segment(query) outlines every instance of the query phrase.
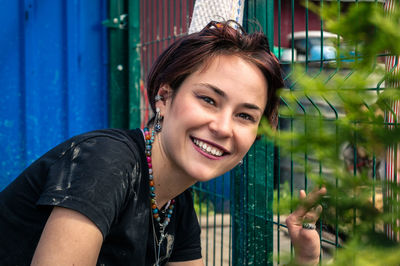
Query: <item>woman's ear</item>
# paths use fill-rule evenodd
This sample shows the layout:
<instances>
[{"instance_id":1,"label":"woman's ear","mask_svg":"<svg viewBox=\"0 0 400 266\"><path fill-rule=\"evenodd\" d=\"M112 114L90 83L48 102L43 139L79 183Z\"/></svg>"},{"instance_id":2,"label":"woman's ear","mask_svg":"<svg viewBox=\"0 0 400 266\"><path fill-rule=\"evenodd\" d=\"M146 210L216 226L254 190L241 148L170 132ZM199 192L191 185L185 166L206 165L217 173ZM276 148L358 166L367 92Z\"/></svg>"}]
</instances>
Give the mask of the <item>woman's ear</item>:
<instances>
[{"instance_id":1,"label":"woman's ear","mask_svg":"<svg viewBox=\"0 0 400 266\"><path fill-rule=\"evenodd\" d=\"M171 101L172 94L172 90L169 85L167 85L163 84L158 91L156 98L155 106L160 109L161 115L164 115L165 109L167 106Z\"/></svg>"}]
</instances>

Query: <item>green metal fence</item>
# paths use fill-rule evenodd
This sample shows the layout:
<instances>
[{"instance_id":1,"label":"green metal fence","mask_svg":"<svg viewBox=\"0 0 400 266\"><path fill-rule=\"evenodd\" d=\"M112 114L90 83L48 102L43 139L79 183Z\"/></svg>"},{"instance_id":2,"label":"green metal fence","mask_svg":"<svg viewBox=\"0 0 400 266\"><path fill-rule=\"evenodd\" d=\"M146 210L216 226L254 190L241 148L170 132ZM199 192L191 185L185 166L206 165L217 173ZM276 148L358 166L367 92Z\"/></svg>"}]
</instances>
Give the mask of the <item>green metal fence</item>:
<instances>
[{"instance_id":1,"label":"green metal fence","mask_svg":"<svg viewBox=\"0 0 400 266\"><path fill-rule=\"evenodd\" d=\"M270 141L263 139L254 144L241 166L211 182L197 184L194 188L194 196L202 232L203 257L206 265L269 265L286 263L287 259L282 254L293 253L284 222L285 217L280 215L279 209L273 215L272 202L280 200L282 186L287 181L292 197L297 196L298 190L312 185L307 176L307 170L295 170L297 166L292 157L282 155L280 150ZM110 27L111 58L110 62L111 96L111 125L117 127L139 127L151 116L143 83L153 61L173 40L187 33L195 0L110 0L110 20L104 23ZM332 38L340 38L324 30L324 21L308 9L308 4L312 3L322 6L330 1L304 1L304 5L296 0L246 0L245 4L244 27L249 31L254 31L261 27L267 35L276 55L281 61L287 89L295 89L295 84L292 79L292 67L297 64L303 65L308 73L315 75L327 73L330 79L337 73L348 70L339 68L338 64L332 68L329 44ZM333 120L340 115L341 110L332 103L315 99L309 99L299 104L304 112L320 112ZM328 259L340 244L340 233L333 224L331 229L325 231L321 226L322 259ZM300 124L296 119L281 116L279 120L279 130L291 131ZM304 160L317 171L323 174L323 166L311 156L304 154ZM359 1L338 1L338 14ZM374 159L372 178L376 178L378 171L377 163ZM357 161L355 152L352 160ZM383 2L374 0L375 4ZM374 87L379 89L380 83Z\"/></svg>"}]
</instances>

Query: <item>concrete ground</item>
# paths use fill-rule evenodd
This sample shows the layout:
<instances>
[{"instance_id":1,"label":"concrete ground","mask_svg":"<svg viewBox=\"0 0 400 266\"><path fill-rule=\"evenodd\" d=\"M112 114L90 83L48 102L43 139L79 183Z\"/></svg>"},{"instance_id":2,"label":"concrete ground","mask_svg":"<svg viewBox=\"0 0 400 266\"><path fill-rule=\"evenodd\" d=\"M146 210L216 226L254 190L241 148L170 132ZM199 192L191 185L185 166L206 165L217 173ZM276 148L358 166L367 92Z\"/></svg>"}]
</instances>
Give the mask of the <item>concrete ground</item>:
<instances>
[{"instance_id":1,"label":"concrete ground","mask_svg":"<svg viewBox=\"0 0 400 266\"><path fill-rule=\"evenodd\" d=\"M206 266L223 265L232 265L231 260L231 229L230 214L215 214L217 215L204 216L200 217L199 221L202 231L201 235L203 259Z\"/></svg>"}]
</instances>

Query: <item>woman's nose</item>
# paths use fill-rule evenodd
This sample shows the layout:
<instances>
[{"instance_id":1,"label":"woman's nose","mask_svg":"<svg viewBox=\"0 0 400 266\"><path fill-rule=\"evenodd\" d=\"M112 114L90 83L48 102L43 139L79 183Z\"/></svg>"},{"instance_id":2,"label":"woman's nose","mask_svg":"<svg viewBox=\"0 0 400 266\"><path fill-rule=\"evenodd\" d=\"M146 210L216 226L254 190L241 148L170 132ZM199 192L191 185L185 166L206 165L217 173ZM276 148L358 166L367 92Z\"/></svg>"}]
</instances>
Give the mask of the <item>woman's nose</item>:
<instances>
[{"instance_id":1,"label":"woman's nose","mask_svg":"<svg viewBox=\"0 0 400 266\"><path fill-rule=\"evenodd\" d=\"M219 137L231 137L233 134L233 125L232 116L230 112L219 112L221 113L216 113L214 119L210 122L209 127L210 129L213 133L214 134Z\"/></svg>"}]
</instances>

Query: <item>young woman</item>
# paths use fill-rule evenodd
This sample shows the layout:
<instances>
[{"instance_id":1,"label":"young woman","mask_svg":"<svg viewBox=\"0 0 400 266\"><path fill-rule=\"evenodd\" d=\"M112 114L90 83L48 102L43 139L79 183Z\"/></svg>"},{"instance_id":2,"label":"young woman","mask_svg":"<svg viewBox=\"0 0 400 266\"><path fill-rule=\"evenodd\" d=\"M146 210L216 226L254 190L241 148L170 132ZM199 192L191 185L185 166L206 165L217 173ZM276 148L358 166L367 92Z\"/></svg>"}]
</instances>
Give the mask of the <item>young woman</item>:
<instances>
[{"instance_id":1,"label":"young woman","mask_svg":"<svg viewBox=\"0 0 400 266\"><path fill-rule=\"evenodd\" d=\"M156 114L148 129L124 130L100 130L76 136L51 150L31 165L0 194L0 265L131 265L202 265L200 239L200 231L189 188L198 181L208 181L232 169L244 157L256 138L258 125L264 114L275 125L278 100L276 90L283 86L278 60L270 51L266 37L262 33L246 34L241 27L237 30L227 24L212 22L200 32L183 37L172 44L155 62L147 81L148 93L152 108ZM319 207L310 210L301 207L290 215L287 222L291 238L296 250L297 263L314 264L319 260L320 245L318 233L312 228L321 211ZM307 200L312 204L323 193L323 189L310 194Z\"/></svg>"}]
</instances>

